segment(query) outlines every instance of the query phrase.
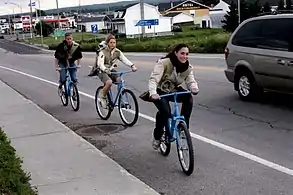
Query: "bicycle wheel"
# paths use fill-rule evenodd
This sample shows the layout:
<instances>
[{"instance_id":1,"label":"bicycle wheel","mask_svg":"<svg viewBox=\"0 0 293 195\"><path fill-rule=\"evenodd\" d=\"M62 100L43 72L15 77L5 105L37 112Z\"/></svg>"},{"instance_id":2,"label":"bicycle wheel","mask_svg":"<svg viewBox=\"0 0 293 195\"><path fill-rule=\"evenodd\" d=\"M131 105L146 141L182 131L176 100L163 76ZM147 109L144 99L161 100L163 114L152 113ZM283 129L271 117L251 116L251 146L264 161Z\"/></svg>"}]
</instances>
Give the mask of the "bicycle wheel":
<instances>
[{"instance_id":1,"label":"bicycle wheel","mask_svg":"<svg viewBox=\"0 0 293 195\"><path fill-rule=\"evenodd\" d=\"M58 95L60 96L62 104L64 105L62 106L67 106L68 104L68 96L66 92L66 84L64 84L61 86L61 90L58 86Z\"/></svg>"},{"instance_id":2,"label":"bicycle wheel","mask_svg":"<svg viewBox=\"0 0 293 195\"><path fill-rule=\"evenodd\" d=\"M119 95L118 104L118 108L121 119L125 125L130 127L134 125L137 122L139 113L138 103L136 97L132 91L128 89L124 89L120 96ZM134 105L132 107L130 104L130 96L133 100ZM126 119L126 116L131 116L134 118L131 120L132 119L128 120ZM125 112L125 113L123 112L124 110Z\"/></svg>"},{"instance_id":3,"label":"bicycle wheel","mask_svg":"<svg viewBox=\"0 0 293 195\"><path fill-rule=\"evenodd\" d=\"M170 154L171 148L171 143L169 141L168 135L165 128L164 127L164 132L161 139L160 147L160 151L163 156L168 156Z\"/></svg>"},{"instance_id":4,"label":"bicycle wheel","mask_svg":"<svg viewBox=\"0 0 293 195\"><path fill-rule=\"evenodd\" d=\"M80 103L79 94L76 84L72 84L74 83L70 84L70 102L72 107L74 111L78 111L79 109Z\"/></svg>"},{"instance_id":5,"label":"bicycle wheel","mask_svg":"<svg viewBox=\"0 0 293 195\"><path fill-rule=\"evenodd\" d=\"M179 136L176 141L178 157L180 162L181 167L186 175L190 175L193 173L194 167L194 153L193 148L192 141L189 130L187 128L185 123L181 122L177 125L178 129ZM183 151L186 151L184 150L188 150L187 155L189 159L188 166L187 163L184 159L184 156ZM188 142L186 143L188 144L184 144L184 141ZM181 135L183 139L181 139ZM178 141L179 139L181 140L179 141ZM187 148L185 147L186 145L187 147Z\"/></svg>"},{"instance_id":6,"label":"bicycle wheel","mask_svg":"<svg viewBox=\"0 0 293 195\"><path fill-rule=\"evenodd\" d=\"M95 102L96 110L101 119L106 120L110 117L112 110L112 109L109 105L109 103L111 99L110 100L110 96L111 95L107 94L107 107L105 108L102 107L100 99L100 93L102 93L103 87L104 86L101 86L97 88L95 96ZM105 111L103 114L103 110Z\"/></svg>"}]
</instances>

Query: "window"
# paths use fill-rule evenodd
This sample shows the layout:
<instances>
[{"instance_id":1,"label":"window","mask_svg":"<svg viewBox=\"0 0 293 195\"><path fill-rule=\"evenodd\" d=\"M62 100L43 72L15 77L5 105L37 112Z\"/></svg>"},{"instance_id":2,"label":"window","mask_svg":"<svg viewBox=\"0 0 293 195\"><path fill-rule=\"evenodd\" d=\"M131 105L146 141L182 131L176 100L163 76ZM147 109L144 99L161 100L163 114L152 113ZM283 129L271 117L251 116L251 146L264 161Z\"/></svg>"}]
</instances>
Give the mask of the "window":
<instances>
[{"instance_id":1,"label":"window","mask_svg":"<svg viewBox=\"0 0 293 195\"><path fill-rule=\"evenodd\" d=\"M293 26L292 28L293 20L293 19L287 18L278 18L276 19L270 19L264 20L261 31L261 34L263 38L261 42L259 42L258 48L261 48L273 50L288 51L292 51L292 35Z\"/></svg>"},{"instance_id":2,"label":"window","mask_svg":"<svg viewBox=\"0 0 293 195\"><path fill-rule=\"evenodd\" d=\"M256 48L259 40L261 39L260 34L261 20L254 20L256 21L251 21L243 25L238 31L235 35L231 43L237 46L248 47Z\"/></svg>"},{"instance_id":3,"label":"window","mask_svg":"<svg viewBox=\"0 0 293 195\"><path fill-rule=\"evenodd\" d=\"M277 18L275 19L266 19L254 21L249 22L242 26L236 34L232 40L232 44L239 46L246 47L266 49L272 50L289 51L293 52L293 38L290 34L293 30L293 19L287 18Z\"/></svg>"}]
</instances>

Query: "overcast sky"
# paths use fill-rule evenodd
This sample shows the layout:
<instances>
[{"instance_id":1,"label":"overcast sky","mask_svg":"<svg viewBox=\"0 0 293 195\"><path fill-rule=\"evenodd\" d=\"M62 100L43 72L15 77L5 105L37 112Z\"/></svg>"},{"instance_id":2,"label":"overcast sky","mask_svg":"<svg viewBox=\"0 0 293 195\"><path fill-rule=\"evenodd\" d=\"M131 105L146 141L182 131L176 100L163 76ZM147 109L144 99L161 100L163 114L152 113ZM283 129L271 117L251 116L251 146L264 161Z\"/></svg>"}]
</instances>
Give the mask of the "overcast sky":
<instances>
[{"instance_id":1,"label":"overcast sky","mask_svg":"<svg viewBox=\"0 0 293 195\"><path fill-rule=\"evenodd\" d=\"M15 13L16 13L20 12L20 8L17 7L17 6L9 4L5 4L5 2L9 2L17 4L21 6L24 13L30 10L30 8L28 5L30 1L28 0L0 0L0 15L9 14L9 13L12 14L14 8ZM99 4L106 3L110 3L124 1L126 0L80 0L81 5ZM56 8L56 0L40 0L41 9L45 9L43 10L49 9ZM75 6L79 5L79 0L59 0L58 3L60 8L63 7L68 7ZM37 7L38 9L38 1L36 0ZM34 2L34 0L31 1Z\"/></svg>"}]
</instances>

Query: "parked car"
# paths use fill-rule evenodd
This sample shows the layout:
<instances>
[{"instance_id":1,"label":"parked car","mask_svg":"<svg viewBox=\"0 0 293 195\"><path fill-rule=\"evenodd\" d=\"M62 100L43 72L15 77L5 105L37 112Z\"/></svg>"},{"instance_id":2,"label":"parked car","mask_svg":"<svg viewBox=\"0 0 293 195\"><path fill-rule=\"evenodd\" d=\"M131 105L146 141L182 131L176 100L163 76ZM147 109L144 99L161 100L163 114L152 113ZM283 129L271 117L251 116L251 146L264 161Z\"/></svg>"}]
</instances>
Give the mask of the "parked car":
<instances>
[{"instance_id":1,"label":"parked car","mask_svg":"<svg viewBox=\"0 0 293 195\"><path fill-rule=\"evenodd\" d=\"M225 71L226 78L231 82L234 83L234 88L238 93L242 100L251 100L261 95L265 91L273 91L285 93L293 93L293 38L292 34L293 30L293 14L278 14L276 15L272 15L260 16L249 19L240 24L236 30L232 34L225 50L225 56L227 67Z\"/></svg>"}]
</instances>

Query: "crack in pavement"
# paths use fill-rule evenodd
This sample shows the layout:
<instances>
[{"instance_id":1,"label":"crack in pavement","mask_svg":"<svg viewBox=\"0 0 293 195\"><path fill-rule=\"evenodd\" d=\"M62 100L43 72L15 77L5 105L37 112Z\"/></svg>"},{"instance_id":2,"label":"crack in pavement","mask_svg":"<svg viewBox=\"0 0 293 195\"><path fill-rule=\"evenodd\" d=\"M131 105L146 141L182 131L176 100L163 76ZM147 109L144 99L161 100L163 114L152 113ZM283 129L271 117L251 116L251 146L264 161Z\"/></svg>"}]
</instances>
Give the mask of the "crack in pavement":
<instances>
[{"instance_id":1,"label":"crack in pavement","mask_svg":"<svg viewBox=\"0 0 293 195\"><path fill-rule=\"evenodd\" d=\"M276 120L272 121L268 121L255 118L242 114L239 113L232 108L221 105L217 106L223 108L230 112L231 113L227 113L219 111L214 110L212 107L205 104L199 103L198 106L199 107L207 111L218 114L224 115L228 115L232 113L234 115L243 118L253 121L261 123L268 125L271 129L276 129L283 130L289 132L293 131L293 128L284 127L273 124L274 123L278 121ZM223 131L230 130L232 129L223 129ZM239 127L241 128L246 127L248 126L242 126L244 127Z\"/></svg>"},{"instance_id":2,"label":"crack in pavement","mask_svg":"<svg viewBox=\"0 0 293 195\"><path fill-rule=\"evenodd\" d=\"M225 109L226 109L234 115L247 119L258 122L266 124L272 129L276 129L288 131L293 131L293 128L291 128L281 127L273 124L274 122L278 122L276 121L267 121L259 119L244 115L245 114L236 113L238 112L229 107L223 106L221 106Z\"/></svg>"}]
</instances>

